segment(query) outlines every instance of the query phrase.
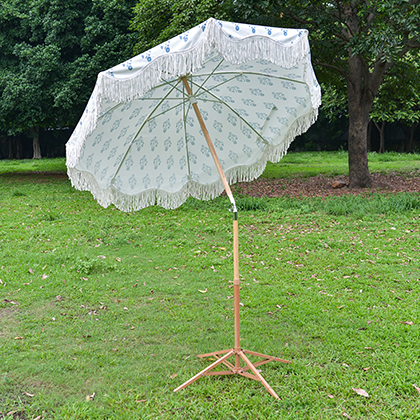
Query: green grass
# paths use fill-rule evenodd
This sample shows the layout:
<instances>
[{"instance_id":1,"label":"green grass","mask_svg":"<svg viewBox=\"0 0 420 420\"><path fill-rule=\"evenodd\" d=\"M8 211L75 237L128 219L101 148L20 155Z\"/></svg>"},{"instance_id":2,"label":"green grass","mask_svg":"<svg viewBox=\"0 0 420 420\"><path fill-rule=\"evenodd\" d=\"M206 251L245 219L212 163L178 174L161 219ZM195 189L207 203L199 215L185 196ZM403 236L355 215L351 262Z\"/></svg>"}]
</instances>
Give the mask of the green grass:
<instances>
[{"instance_id":1,"label":"green grass","mask_svg":"<svg viewBox=\"0 0 420 420\"><path fill-rule=\"evenodd\" d=\"M66 178L40 173L22 175L17 164L13 175L0 161L0 348L0 419L147 419L324 419L343 418L343 412L354 419L417 419L419 395L412 384L420 385L419 307L420 269L420 194L372 194L364 198L350 196L321 199L258 199L239 197L241 300L241 334L243 347L294 361L292 365L272 363L260 367L263 375L282 399L275 401L260 383L241 377L205 377L175 394L172 390L209 364L197 358L196 354L233 347L233 304L232 300L231 217L227 200L222 197L210 202L191 200L173 212L156 207L129 214L99 207L89 193L74 191ZM352 388L362 388L370 394L369 399L355 393ZM406 170L407 162L394 163L399 172ZM86 401L86 396L96 393L94 401Z\"/></svg>"},{"instance_id":2,"label":"green grass","mask_svg":"<svg viewBox=\"0 0 420 420\"><path fill-rule=\"evenodd\" d=\"M262 177L273 178L309 177L321 174L327 176L348 175L348 154L345 150L335 152L304 152L287 154L281 161L275 164L268 163ZM420 154L408 154L392 152L387 152L383 154L379 154L375 152L368 153L369 167L371 173L386 173L393 172L406 173L415 172L418 176L420 173Z\"/></svg>"}]
</instances>

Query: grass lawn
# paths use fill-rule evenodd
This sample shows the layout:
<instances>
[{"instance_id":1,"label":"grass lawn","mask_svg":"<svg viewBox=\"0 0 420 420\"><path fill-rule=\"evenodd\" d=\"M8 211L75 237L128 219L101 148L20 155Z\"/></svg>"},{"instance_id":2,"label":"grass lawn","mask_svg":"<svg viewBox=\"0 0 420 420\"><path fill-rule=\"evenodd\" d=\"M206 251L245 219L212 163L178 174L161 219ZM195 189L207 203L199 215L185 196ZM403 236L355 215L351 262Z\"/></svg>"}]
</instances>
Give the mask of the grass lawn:
<instances>
[{"instance_id":1,"label":"grass lawn","mask_svg":"<svg viewBox=\"0 0 420 420\"><path fill-rule=\"evenodd\" d=\"M261 373L281 399L275 401L260 383L240 376L205 377L175 394L172 390L212 362L196 358L197 354L233 347L232 230L228 199L221 197L208 203L191 199L172 212L155 206L131 214L99 207L89 193L73 190L67 178L56 173L65 169L64 159L0 163L0 419L8 419L372 419L419 419L420 381L419 291L420 287L420 194L372 194L365 198L349 196L326 199L254 199L239 197L241 300L241 333L243 348L292 360L291 366L274 362L261 366ZM316 173L345 174L346 153L288 154L278 165L269 165L264 176L309 176ZM372 171L419 171L419 155L387 154L370 156Z\"/></svg>"}]
</instances>

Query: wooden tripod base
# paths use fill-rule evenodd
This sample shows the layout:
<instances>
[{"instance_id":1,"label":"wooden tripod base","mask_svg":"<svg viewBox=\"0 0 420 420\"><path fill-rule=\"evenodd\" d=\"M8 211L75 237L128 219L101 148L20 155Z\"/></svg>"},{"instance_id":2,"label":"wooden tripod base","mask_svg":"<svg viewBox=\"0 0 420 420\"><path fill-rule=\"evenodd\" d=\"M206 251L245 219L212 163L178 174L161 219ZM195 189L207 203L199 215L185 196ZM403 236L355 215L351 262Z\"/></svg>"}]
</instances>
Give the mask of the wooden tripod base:
<instances>
[{"instance_id":1,"label":"wooden tripod base","mask_svg":"<svg viewBox=\"0 0 420 420\"><path fill-rule=\"evenodd\" d=\"M201 358L212 357L217 359L216 361L174 390L176 392L186 387L194 382L201 377L205 376L226 375L233 375L237 374L261 382L267 390L274 398L279 399L279 397L276 393L262 376L256 367L273 361L290 364L293 362L279 358L251 351L240 349L241 350L229 349L200 355L197 356ZM263 358L263 360L253 363L248 358L246 354ZM225 365L230 370L216 371L211 371L216 367L221 364ZM228 359L233 356L235 357L235 364L230 363ZM241 367L241 360L245 362L245 366ZM252 373L247 372L249 369Z\"/></svg>"}]
</instances>

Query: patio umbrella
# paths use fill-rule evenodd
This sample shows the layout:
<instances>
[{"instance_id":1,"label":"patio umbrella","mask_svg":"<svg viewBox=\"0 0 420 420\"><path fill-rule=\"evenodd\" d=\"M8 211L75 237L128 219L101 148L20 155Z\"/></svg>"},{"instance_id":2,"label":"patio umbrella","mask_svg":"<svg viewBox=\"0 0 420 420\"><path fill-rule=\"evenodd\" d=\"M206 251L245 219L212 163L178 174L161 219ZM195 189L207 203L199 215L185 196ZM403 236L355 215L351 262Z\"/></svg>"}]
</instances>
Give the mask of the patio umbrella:
<instances>
[{"instance_id":1,"label":"patio umbrella","mask_svg":"<svg viewBox=\"0 0 420 420\"><path fill-rule=\"evenodd\" d=\"M91 192L101 206L107 207L111 204L124 211L134 211L154 204L170 209L178 207L190 196L208 201L226 191L233 210L235 342L233 349L211 352L200 357L214 356L217 360L174 391L180 390L202 376L237 374L260 381L274 397L279 398L255 367L271 361L290 362L272 356L241 349L239 327L239 265L237 208L229 185L239 181L249 181L261 175L268 161L277 162L283 157L294 138L307 130L316 119L321 97L320 89L311 65L308 32L304 30L275 28L221 21L212 18L186 32L142 54L99 74L95 87L85 110L66 147L68 174L74 187ZM246 355L260 356L263 360L252 364ZM228 370L213 370L222 363Z\"/></svg>"}]
</instances>

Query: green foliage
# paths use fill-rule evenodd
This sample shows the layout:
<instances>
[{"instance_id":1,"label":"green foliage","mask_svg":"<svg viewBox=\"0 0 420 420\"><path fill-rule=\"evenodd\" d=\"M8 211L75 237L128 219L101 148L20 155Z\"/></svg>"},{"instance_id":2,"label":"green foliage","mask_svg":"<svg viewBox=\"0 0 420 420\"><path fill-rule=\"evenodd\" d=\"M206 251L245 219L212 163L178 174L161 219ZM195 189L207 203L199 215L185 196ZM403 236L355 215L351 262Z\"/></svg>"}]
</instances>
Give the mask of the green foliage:
<instances>
[{"instance_id":1,"label":"green foliage","mask_svg":"<svg viewBox=\"0 0 420 420\"><path fill-rule=\"evenodd\" d=\"M180 34L206 20L212 17L219 19L228 19L228 5L218 0L180 0L176 1L162 0L140 0L134 8L134 16L131 22L130 28L136 32L138 41L135 47L135 52L139 54L159 44Z\"/></svg>"},{"instance_id":2,"label":"green foliage","mask_svg":"<svg viewBox=\"0 0 420 420\"><path fill-rule=\"evenodd\" d=\"M0 130L9 134L26 131L36 126L45 126L62 127L68 125L75 125L91 93L98 73L130 57L132 52L134 37L128 30L128 26L135 0L114 1L94 0L77 0L73 1L51 0L32 0L29 9L27 2L16 0L8 0L0 12Z\"/></svg>"}]
</instances>

